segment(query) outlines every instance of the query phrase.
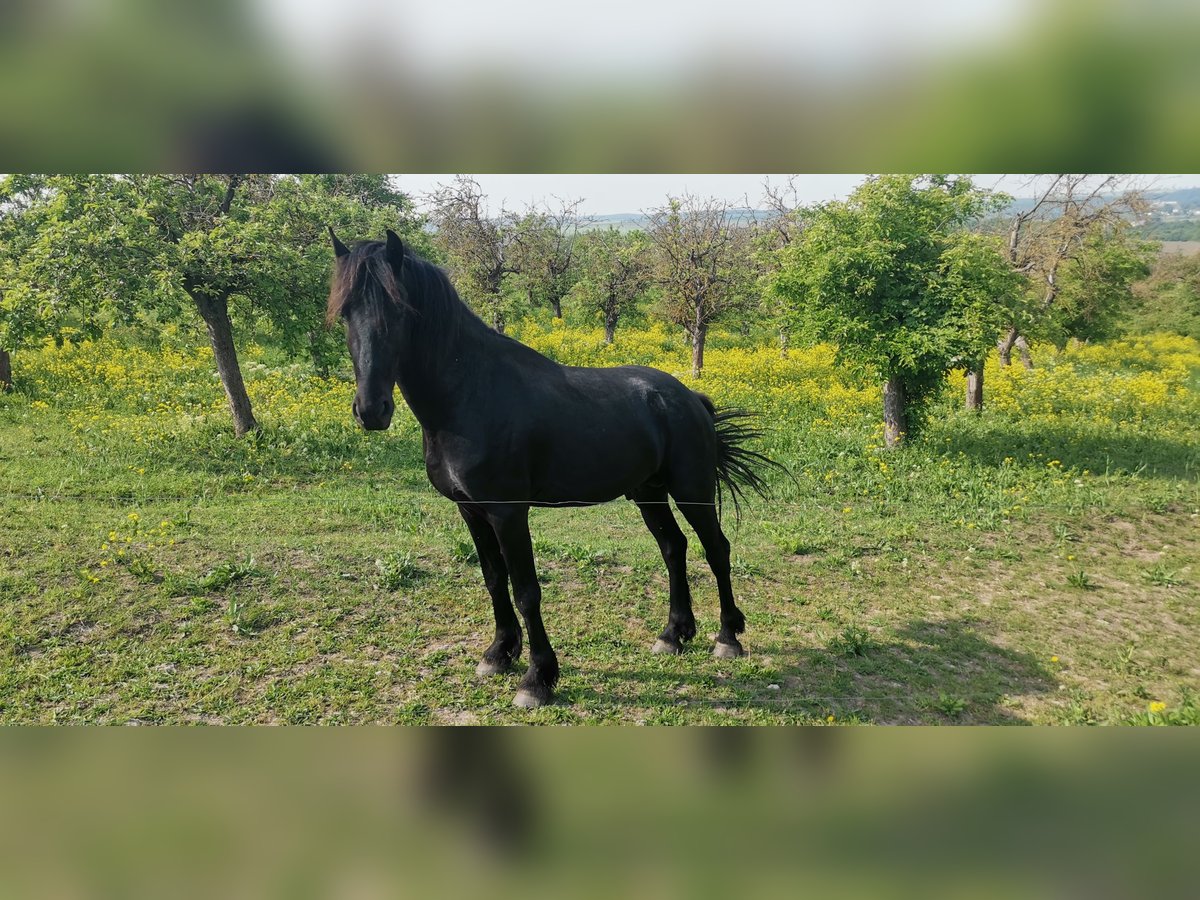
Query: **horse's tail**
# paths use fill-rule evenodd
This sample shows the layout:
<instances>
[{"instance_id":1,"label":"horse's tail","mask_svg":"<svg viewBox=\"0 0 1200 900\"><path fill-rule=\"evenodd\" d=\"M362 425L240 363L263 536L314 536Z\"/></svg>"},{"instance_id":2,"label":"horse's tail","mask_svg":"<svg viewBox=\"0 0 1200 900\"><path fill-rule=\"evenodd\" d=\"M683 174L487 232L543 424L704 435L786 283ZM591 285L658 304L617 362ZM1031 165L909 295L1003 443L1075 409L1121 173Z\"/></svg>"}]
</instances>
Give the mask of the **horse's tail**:
<instances>
[{"instance_id":1,"label":"horse's tail","mask_svg":"<svg viewBox=\"0 0 1200 900\"><path fill-rule=\"evenodd\" d=\"M761 453L747 448L746 443L762 438L763 432L748 422L756 417L752 412L739 408L726 408L718 410L708 397L697 392L699 398L712 417L716 432L718 446L717 469L719 511L726 490L733 501L736 517L740 519L740 502L745 496L745 488L764 498L769 497L769 488L761 473L763 468L772 468L790 475L784 466Z\"/></svg>"}]
</instances>

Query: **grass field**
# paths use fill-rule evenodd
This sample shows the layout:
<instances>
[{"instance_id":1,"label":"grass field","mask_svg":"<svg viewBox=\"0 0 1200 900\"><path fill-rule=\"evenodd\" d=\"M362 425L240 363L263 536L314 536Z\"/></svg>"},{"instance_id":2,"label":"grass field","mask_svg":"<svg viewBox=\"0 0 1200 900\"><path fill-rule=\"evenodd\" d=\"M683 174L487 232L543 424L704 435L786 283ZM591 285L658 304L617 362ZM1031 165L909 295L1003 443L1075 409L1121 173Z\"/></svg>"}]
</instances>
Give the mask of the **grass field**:
<instances>
[{"instance_id":1,"label":"grass field","mask_svg":"<svg viewBox=\"0 0 1200 900\"><path fill-rule=\"evenodd\" d=\"M962 377L952 376L922 435L896 454L881 450L874 389L837 370L830 347L792 351L739 348L731 335L716 335L699 387L718 401L758 408L771 431L762 447L796 475L726 521L734 549L734 586L748 621L743 660L715 660L708 653L716 626L716 587L693 542L691 571L700 635L681 657L648 653L666 618L666 572L634 506L621 502L590 509L533 511L532 524L544 591L544 616L563 668L558 703L532 713L510 706L518 676L479 681L473 669L492 632L491 613L466 527L425 481L417 423L403 412L387 433L363 434L350 422L351 381L322 378L250 344L242 359L263 433L237 441L206 349L135 350L100 341L15 354L19 389L0 400L0 721L139 723L357 722L892 723L1196 723L1200 666L1200 343L1163 336L1065 350L1038 347L1035 371L988 369L989 409L980 417L959 410ZM680 374L687 366L687 350L663 330L627 331L608 349L596 333L526 324L521 338L567 363L650 363Z\"/></svg>"}]
</instances>

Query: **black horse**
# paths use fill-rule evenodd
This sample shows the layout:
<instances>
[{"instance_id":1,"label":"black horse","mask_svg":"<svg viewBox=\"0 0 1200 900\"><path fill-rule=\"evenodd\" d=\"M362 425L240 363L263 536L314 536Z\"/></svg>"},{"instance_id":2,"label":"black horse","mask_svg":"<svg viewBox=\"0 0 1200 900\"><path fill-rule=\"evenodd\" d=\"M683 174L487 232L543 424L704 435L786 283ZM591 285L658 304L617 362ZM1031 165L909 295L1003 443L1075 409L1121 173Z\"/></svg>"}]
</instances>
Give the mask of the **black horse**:
<instances>
[{"instance_id":1,"label":"black horse","mask_svg":"<svg viewBox=\"0 0 1200 900\"><path fill-rule=\"evenodd\" d=\"M563 366L486 326L459 298L444 271L412 254L390 229L385 242L367 240L347 249L330 230L336 261L328 308L329 322L343 318L357 382L352 415L367 430L387 429L394 411L393 389L396 385L421 426L428 477L439 493L456 502L475 542L485 583L493 604L497 631L476 672L484 676L508 671L521 654L521 629L509 595L509 583L528 632L531 662L513 702L530 708L549 702L560 670L540 615L540 593L528 524L530 506L586 506L625 496L637 504L664 557L669 574L670 608L668 622L653 648L656 653L679 653L696 631L685 567L686 538L674 519L667 497L671 496L698 536L718 584L721 625L713 652L720 657L742 656L743 614L736 605L730 580L730 545L719 522L718 483L728 488L735 505L744 486L763 494L765 483L751 466L771 461L742 445L758 434L740 421L746 414L738 410L716 411L711 401L662 371L645 367L592 368Z\"/></svg>"}]
</instances>

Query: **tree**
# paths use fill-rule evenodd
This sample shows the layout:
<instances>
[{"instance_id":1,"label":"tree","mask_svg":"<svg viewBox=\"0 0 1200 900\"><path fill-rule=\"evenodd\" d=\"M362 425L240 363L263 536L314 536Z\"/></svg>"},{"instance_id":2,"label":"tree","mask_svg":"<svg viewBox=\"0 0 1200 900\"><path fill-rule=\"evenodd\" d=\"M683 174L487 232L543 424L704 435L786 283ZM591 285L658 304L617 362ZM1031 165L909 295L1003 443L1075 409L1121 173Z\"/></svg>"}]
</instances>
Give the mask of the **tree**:
<instances>
[{"instance_id":1,"label":"tree","mask_svg":"<svg viewBox=\"0 0 1200 900\"><path fill-rule=\"evenodd\" d=\"M270 203L257 213L266 221L279 239L278 253L290 253L289 278L279 286L291 293L270 304L269 315L260 316L259 326L271 328L282 344L294 354L307 353L319 374L326 375L334 359L345 355L345 342L323 326L323 305L309 302L297 303L290 298L322 298L327 292L330 268L329 226L345 240L381 237L388 228L404 234L406 242L424 256L437 256L409 197L395 189L389 176L374 174L308 174L282 177L275 182ZM262 304L251 296L248 312L255 312Z\"/></svg>"},{"instance_id":2,"label":"tree","mask_svg":"<svg viewBox=\"0 0 1200 900\"><path fill-rule=\"evenodd\" d=\"M486 209L486 198L479 184L473 178L459 175L451 185L443 185L426 197L431 206L430 218L436 229L434 242L447 258L456 287L466 300L491 321L495 330L503 334L506 324L506 305L502 289L505 276L518 273L514 249L514 224L512 215L502 210L497 216L489 216Z\"/></svg>"},{"instance_id":3,"label":"tree","mask_svg":"<svg viewBox=\"0 0 1200 900\"><path fill-rule=\"evenodd\" d=\"M237 357L231 303L248 319L267 323L293 346L320 321L330 261L324 225L369 224L359 191L368 187L364 182L237 174L205 175L53 176L27 212L37 224L37 234L11 272L20 305L57 303L73 309L92 309L91 320L151 324L185 316L191 308L204 322L237 435L258 429ZM404 203L396 201L383 214L383 203L373 210L393 227L413 226Z\"/></svg>"},{"instance_id":4,"label":"tree","mask_svg":"<svg viewBox=\"0 0 1200 900\"><path fill-rule=\"evenodd\" d=\"M1012 348L1017 347L1027 368L1033 367L1027 341L1030 332L1043 336L1062 326L1061 289L1066 272L1076 263L1075 278L1086 272L1085 256L1096 253L1098 239L1124 233L1130 218L1146 211L1147 205L1142 191L1134 187L1128 176L1095 176L1072 174L1049 175L1040 184L1032 204L1012 214L1006 230L1006 253L1011 267L1027 279L1027 291L1001 304L1005 323L996 347L1002 366L1010 365Z\"/></svg>"},{"instance_id":5,"label":"tree","mask_svg":"<svg viewBox=\"0 0 1200 900\"><path fill-rule=\"evenodd\" d=\"M888 447L898 446L947 371L960 360L975 358L998 332L993 299L1015 290L1016 280L995 238L967 231L964 227L998 202L991 193L976 188L969 179L934 175L889 175L870 178L845 201L825 203L812 210L801 237L780 251L782 262L773 287L790 304L797 328L810 339L836 342L839 360L881 381L885 440Z\"/></svg>"},{"instance_id":6,"label":"tree","mask_svg":"<svg viewBox=\"0 0 1200 900\"><path fill-rule=\"evenodd\" d=\"M748 263L750 255L750 231L735 220L728 202L713 199L703 200L689 195L679 198L669 198L667 204L648 213L650 239L656 250L656 279L663 289L664 310L669 320L684 328L692 344L692 376L699 377L702 371L705 345L710 326L731 313L747 309L754 301L754 280Z\"/></svg>"},{"instance_id":7,"label":"tree","mask_svg":"<svg viewBox=\"0 0 1200 900\"><path fill-rule=\"evenodd\" d=\"M1136 310L1131 325L1133 330L1139 332L1168 331L1200 339L1200 253L1187 254L1164 254L1155 261L1148 278L1133 286L1136 302Z\"/></svg>"},{"instance_id":8,"label":"tree","mask_svg":"<svg viewBox=\"0 0 1200 900\"><path fill-rule=\"evenodd\" d=\"M1152 261L1158 255L1157 243L1136 239L1130 233L1130 229L1122 224L1114 228L1095 231L1084 239L1075 256L1063 267L1060 275L1054 313L1043 329L1043 334L1060 347L1069 339L1087 340L1106 340L1117 336L1137 305L1132 285L1150 275Z\"/></svg>"},{"instance_id":9,"label":"tree","mask_svg":"<svg viewBox=\"0 0 1200 900\"><path fill-rule=\"evenodd\" d=\"M626 235L612 227L585 234L580 240L580 278L573 293L587 309L598 312L603 318L606 344L612 344L619 319L645 292L652 282L650 245L643 233L637 232Z\"/></svg>"},{"instance_id":10,"label":"tree","mask_svg":"<svg viewBox=\"0 0 1200 900\"><path fill-rule=\"evenodd\" d=\"M790 246L802 234L805 222L806 209L800 202L795 176L789 176L783 185L773 184L768 180L764 183L762 204L767 214L763 220L755 223L754 257L764 289L761 293L766 319L774 324L778 334L781 357L787 358L789 343L789 317L779 295L769 288L778 273L782 247Z\"/></svg>"},{"instance_id":11,"label":"tree","mask_svg":"<svg viewBox=\"0 0 1200 900\"><path fill-rule=\"evenodd\" d=\"M0 177L0 390L11 389L13 382L11 353L50 337L59 342L69 335L97 336L110 321L121 314L117 293L111 290L85 291L82 268L66 242L57 239L56 221L78 215L85 204L88 191L82 190L74 195L62 195L54 189L56 180L49 175L11 175ZM90 186L95 179L77 178L81 185Z\"/></svg>"},{"instance_id":12,"label":"tree","mask_svg":"<svg viewBox=\"0 0 1200 900\"><path fill-rule=\"evenodd\" d=\"M514 261L513 268L518 273L532 306L550 305L555 318L562 319L562 300L570 291L577 277L577 246L580 228L585 223L577 211L583 199L567 201L556 198L554 207L547 204L531 208L513 226Z\"/></svg>"}]
</instances>

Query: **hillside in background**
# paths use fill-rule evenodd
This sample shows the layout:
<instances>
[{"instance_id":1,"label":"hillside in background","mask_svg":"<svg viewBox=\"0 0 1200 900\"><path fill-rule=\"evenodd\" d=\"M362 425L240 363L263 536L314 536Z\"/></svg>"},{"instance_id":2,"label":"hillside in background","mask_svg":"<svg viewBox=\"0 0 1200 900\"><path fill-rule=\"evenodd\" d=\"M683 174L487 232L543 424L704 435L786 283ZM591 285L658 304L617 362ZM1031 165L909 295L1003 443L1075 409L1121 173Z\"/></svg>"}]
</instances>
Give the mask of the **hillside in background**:
<instances>
[{"instance_id":1,"label":"hillside in background","mask_svg":"<svg viewBox=\"0 0 1200 900\"><path fill-rule=\"evenodd\" d=\"M1200 187L1162 191L1151 191L1146 194L1154 209L1147 222L1137 224L1135 230L1136 235L1149 239L1164 241L1200 241ZM647 228L647 216L641 212L619 212L589 216L588 228L615 228L623 233ZM1006 217L1031 208L1036 201L1032 198L1015 198L999 216ZM765 219L771 216L770 210L739 208L732 211L736 216L748 220Z\"/></svg>"},{"instance_id":2,"label":"hillside in background","mask_svg":"<svg viewBox=\"0 0 1200 900\"><path fill-rule=\"evenodd\" d=\"M638 230L645 230L648 226L648 217L642 212L625 212L599 215L591 215L587 217L587 223L584 227L588 229L600 229L612 227L623 233ZM771 213L765 210L744 208L731 208L730 213L731 217L740 221L751 221L770 218Z\"/></svg>"}]
</instances>

